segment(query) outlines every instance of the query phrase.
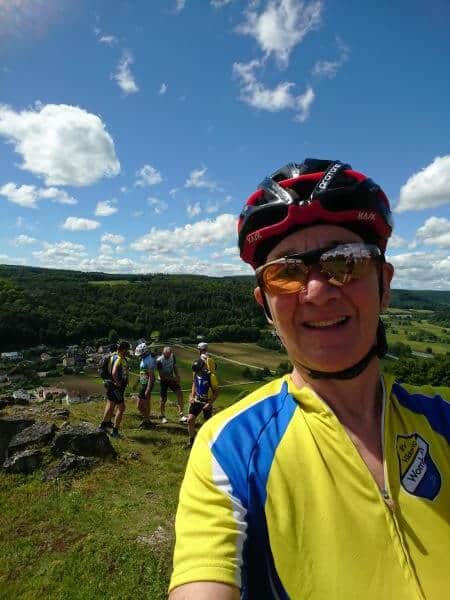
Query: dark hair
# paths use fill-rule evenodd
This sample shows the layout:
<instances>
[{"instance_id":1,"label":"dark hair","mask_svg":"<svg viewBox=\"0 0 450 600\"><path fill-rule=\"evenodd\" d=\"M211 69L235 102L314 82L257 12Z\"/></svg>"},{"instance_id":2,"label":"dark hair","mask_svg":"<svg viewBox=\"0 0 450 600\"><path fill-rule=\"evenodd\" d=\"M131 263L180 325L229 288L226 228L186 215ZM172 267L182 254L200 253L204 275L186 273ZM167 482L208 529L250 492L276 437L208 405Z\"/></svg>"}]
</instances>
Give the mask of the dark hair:
<instances>
[{"instance_id":1,"label":"dark hair","mask_svg":"<svg viewBox=\"0 0 450 600\"><path fill-rule=\"evenodd\" d=\"M130 350L131 347L129 342L125 341L121 341L118 345L117 349L118 351L123 350Z\"/></svg>"}]
</instances>

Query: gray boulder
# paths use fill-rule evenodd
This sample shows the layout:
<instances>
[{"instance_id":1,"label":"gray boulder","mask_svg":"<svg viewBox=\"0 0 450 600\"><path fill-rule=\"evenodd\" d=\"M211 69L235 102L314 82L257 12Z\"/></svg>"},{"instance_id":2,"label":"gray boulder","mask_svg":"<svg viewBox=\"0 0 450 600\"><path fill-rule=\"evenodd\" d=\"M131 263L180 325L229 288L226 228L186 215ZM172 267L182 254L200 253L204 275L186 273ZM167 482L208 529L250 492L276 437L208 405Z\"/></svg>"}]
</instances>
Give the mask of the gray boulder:
<instances>
[{"instance_id":1,"label":"gray boulder","mask_svg":"<svg viewBox=\"0 0 450 600\"><path fill-rule=\"evenodd\" d=\"M46 471L43 476L43 480L47 481L56 479L67 473L74 472L85 471L90 469L99 464L99 460L93 457L79 456L69 453L65 453L62 459L57 464Z\"/></svg>"},{"instance_id":2,"label":"gray boulder","mask_svg":"<svg viewBox=\"0 0 450 600\"><path fill-rule=\"evenodd\" d=\"M55 456L59 456L65 452L70 452L80 456L95 456L105 458L115 458L117 454L112 445L106 433L98 428L95 427L89 423L82 423L78 425L67 425L57 433L51 446L51 451Z\"/></svg>"},{"instance_id":3,"label":"gray boulder","mask_svg":"<svg viewBox=\"0 0 450 600\"><path fill-rule=\"evenodd\" d=\"M10 455L15 452L20 451L30 446L43 446L49 443L53 438L57 428L53 423L37 422L36 423L16 434L11 440L8 447L8 454Z\"/></svg>"},{"instance_id":4,"label":"gray boulder","mask_svg":"<svg viewBox=\"0 0 450 600\"><path fill-rule=\"evenodd\" d=\"M29 392L25 390L20 389L13 392L14 404L23 405L25 406L29 404L31 400L32 396Z\"/></svg>"},{"instance_id":5,"label":"gray boulder","mask_svg":"<svg viewBox=\"0 0 450 600\"><path fill-rule=\"evenodd\" d=\"M0 466L8 455L8 447L10 442L15 435L27 428L35 424L35 419L28 419L16 417L9 417L5 416L5 417L0 418Z\"/></svg>"},{"instance_id":6,"label":"gray boulder","mask_svg":"<svg viewBox=\"0 0 450 600\"><path fill-rule=\"evenodd\" d=\"M29 474L39 468L42 462L42 451L33 449L35 450L28 450L15 454L3 462L3 470L9 473L22 474Z\"/></svg>"}]
</instances>

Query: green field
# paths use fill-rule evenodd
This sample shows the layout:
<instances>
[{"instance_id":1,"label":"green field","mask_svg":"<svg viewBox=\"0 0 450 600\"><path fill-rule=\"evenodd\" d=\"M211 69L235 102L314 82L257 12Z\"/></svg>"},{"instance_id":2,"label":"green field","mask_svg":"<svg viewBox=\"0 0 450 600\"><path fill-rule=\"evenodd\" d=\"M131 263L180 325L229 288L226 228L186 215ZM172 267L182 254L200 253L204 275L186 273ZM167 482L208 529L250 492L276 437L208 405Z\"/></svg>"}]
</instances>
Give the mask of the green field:
<instances>
[{"instance_id":1,"label":"green field","mask_svg":"<svg viewBox=\"0 0 450 600\"><path fill-rule=\"evenodd\" d=\"M113 443L119 453L118 460L101 466L90 473L52 483L42 483L40 472L32 476L0 475L0 599L60 598L86 600L102 597L119 600L138 597L156 600L165 598L171 567L174 518L180 485L188 455L186 426L180 425L174 395L169 393L168 411L169 423L150 431L138 430L140 420L132 398L128 400L123 425L124 438ZM240 365L220 363L219 368L222 383L228 378L237 383L223 388L217 402L218 410L234 402L244 390L250 391L261 384L243 380ZM100 423L104 402L99 400L85 404L71 405L71 422L88 421L95 424ZM195 351L176 349L184 390L190 389L191 364L196 355ZM158 390L156 385L152 413L158 413ZM99 381L92 377L93 390Z\"/></svg>"},{"instance_id":2,"label":"green field","mask_svg":"<svg viewBox=\"0 0 450 600\"><path fill-rule=\"evenodd\" d=\"M114 279L113 280L109 280L91 281L88 282L89 284L97 286L115 286L128 285L132 282L128 280L124 280Z\"/></svg>"}]
</instances>

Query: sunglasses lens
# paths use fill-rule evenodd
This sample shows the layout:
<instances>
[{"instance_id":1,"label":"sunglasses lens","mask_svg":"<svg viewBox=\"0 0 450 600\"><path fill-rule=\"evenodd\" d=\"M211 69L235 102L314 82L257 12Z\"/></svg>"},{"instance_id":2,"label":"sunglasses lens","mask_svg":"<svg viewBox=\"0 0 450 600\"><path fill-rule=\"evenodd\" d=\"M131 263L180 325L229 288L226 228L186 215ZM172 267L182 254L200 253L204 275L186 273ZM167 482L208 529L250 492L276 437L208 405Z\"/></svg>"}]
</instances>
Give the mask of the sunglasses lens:
<instances>
[{"instance_id":1,"label":"sunglasses lens","mask_svg":"<svg viewBox=\"0 0 450 600\"><path fill-rule=\"evenodd\" d=\"M269 294L275 295L290 294L304 290L309 272L309 268L300 260L288 261L287 262L269 265L262 273L262 279L264 290Z\"/></svg>"},{"instance_id":2,"label":"sunglasses lens","mask_svg":"<svg viewBox=\"0 0 450 600\"><path fill-rule=\"evenodd\" d=\"M363 278L369 272L372 261L372 255L368 249L362 244L354 244L346 246L339 246L323 254L320 259L320 263L322 271L328 274L330 283L337 285L342 285L352 280Z\"/></svg>"}]
</instances>

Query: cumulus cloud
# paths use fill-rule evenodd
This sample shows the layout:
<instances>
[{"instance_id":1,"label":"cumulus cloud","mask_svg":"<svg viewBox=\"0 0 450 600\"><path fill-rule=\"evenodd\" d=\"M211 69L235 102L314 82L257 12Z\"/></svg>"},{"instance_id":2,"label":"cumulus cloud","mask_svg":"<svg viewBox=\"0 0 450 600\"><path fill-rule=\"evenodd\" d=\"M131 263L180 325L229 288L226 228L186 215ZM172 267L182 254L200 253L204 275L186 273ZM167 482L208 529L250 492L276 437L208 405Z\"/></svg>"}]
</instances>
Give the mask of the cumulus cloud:
<instances>
[{"instance_id":1,"label":"cumulus cloud","mask_svg":"<svg viewBox=\"0 0 450 600\"><path fill-rule=\"evenodd\" d=\"M401 254L389 257L389 261L394 265L395 273L393 283L393 287L407 289L449 289L450 285L450 256L446 253L442 251L433 252L417 252Z\"/></svg>"},{"instance_id":2,"label":"cumulus cloud","mask_svg":"<svg viewBox=\"0 0 450 600\"><path fill-rule=\"evenodd\" d=\"M324 78L333 79L336 75L338 71L348 60L350 52L349 48L337 37L337 43L339 51L339 55L337 59L333 60L320 60L315 63L312 71L313 75L319 78Z\"/></svg>"},{"instance_id":3,"label":"cumulus cloud","mask_svg":"<svg viewBox=\"0 0 450 600\"><path fill-rule=\"evenodd\" d=\"M248 63L241 63L237 62L233 64L233 74L239 81L241 86L240 95L240 99L244 102L255 108L272 112L276 112L284 110L292 110L295 114L295 120L302 122L308 118L310 109L315 97L313 89L309 86L304 93L300 95L294 95L293 90L295 84L291 82L281 82L275 88L271 89L266 88L263 83L257 80L255 73L256 69L262 66L261 62L257 60L253 60Z\"/></svg>"},{"instance_id":4,"label":"cumulus cloud","mask_svg":"<svg viewBox=\"0 0 450 600\"><path fill-rule=\"evenodd\" d=\"M140 169L136 173L136 180L135 185L142 187L155 185L160 183L164 180L161 174L157 169L150 165L146 164Z\"/></svg>"},{"instance_id":5,"label":"cumulus cloud","mask_svg":"<svg viewBox=\"0 0 450 600\"><path fill-rule=\"evenodd\" d=\"M158 93L159 95L163 95L167 92L168 86L168 84L164 82L163 82L160 87Z\"/></svg>"},{"instance_id":6,"label":"cumulus cloud","mask_svg":"<svg viewBox=\"0 0 450 600\"><path fill-rule=\"evenodd\" d=\"M117 37L113 35L102 35L102 36L98 38L98 42L112 47L113 46L117 45L118 41Z\"/></svg>"},{"instance_id":7,"label":"cumulus cloud","mask_svg":"<svg viewBox=\"0 0 450 600\"><path fill-rule=\"evenodd\" d=\"M273 54L281 66L287 66L290 55L295 46L301 42L308 32L316 28L321 23L322 2L318 0L309 2L301 0L269 0L264 9L258 10L258 4L254 3L246 13L246 21L237 27L237 32L252 37L258 42L266 57Z\"/></svg>"},{"instance_id":8,"label":"cumulus cloud","mask_svg":"<svg viewBox=\"0 0 450 600\"><path fill-rule=\"evenodd\" d=\"M439 206L450 202L450 155L440 157L436 157L433 162L417 173L413 174L401 188L400 193L399 201L395 209L396 212L403 212L409 210L420 210Z\"/></svg>"},{"instance_id":9,"label":"cumulus cloud","mask_svg":"<svg viewBox=\"0 0 450 600\"><path fill-rule=\"evenodd\" d=\"M102 235L101 240L104 243L110 244L115 244L119 245L124 243L125 239L123 235L117 234L106 233Z\"/></svg>"},{"instance_id":10,"label":"cumulus cloud","mask_svg":"<svg viewBox=\"0 0 450 600\"><path fill-rule=\"evenodd\" d=\"M78 268L81 257L87 256L87 253L83 245L66 241L63 241L52 244L44 241L44 248L31 254L41 262L45 262L47 266L70 266Z\"/></svg>"},{"instance_id":11,"label":"cumulus cloud","mask_svg":"<svg viewBox=\"0 0 450 600\"><path fill-rule=\"evenodd\" d=\"M104 177L115 177L120 171L120 165L115 153L114 143L100 118L76 106L48 104L43 106L37 103L36 108L17 112L6 106L0 105L0 135L4 136L13 145L16 152L23 157L21 168L44 178L47 185L64 185L83 186L90 185Z\"/></svg>"},{"instance_id":12,"label":"cumulus cloud","mask_svg":"<svg viewBox=\"0 0 450 600\"><path fill-rule=\"evenodd\" d=\"M389 248L395 249L397 248L406 247L409 245L408 244L407 240L406 240L400 236L394 233L393 233L390 239L389 240Z\"/></svg>"},{"instance_id":13,"label":"cumulus cloud","mask_svg":"<svg viewBox=\"0 0 450 600\"><path fill-rule=\"evenodd\" d=\"M450 247L450 220L445 218L431 217L425 221L424 225L417 230L416 235L417 240L422 243L428 245L435 245L443 248Z\"/></svg>"},{"instance_id":14,"label":"cumulus cloud","mask_svg":"<svg viewBox=\"0 0 450 600\"><path fill-rule=\"evenodd\" d=\"M185 7L186 1L187 0L175 0L175 7L174 9L175 13L179 13L182 12Z\"/></svg>"},{"instance_id":15,"label":"cumulus cloud","mask_svg":"<svg viewBox=\"0 0 450 600\"><path fill-rule=\"evenodd\" d=\"M148 205L151 207L153 214L161 214L167 210L169 205L165 202L157 198L153 197L149 197L147 200Z\"/></svg>"},{"instance_id":16,"label":"cumulus cloud","mask_svg":"<svg viewBox=\"0 0 450 600\"><path fill-rule=\"evenodd\" d=\"M37 240L36 239L26 235L22 234L18 236L13 240L12 241L13 245L18 246L26 246L31 245L37 242Z\"/></svg>"},{"instance_id":17,"label":"cumulus cloud","mask_svg":"<svg viewBox=\"0 0 450 600\"><path fill-rule=\"evenodd\" d=\"M218 212L220 207L218 202L214 203L212 202L208 202L206 206L206 212L210 214L217 212Z\"/></svg>"},{"instance_id":18,"label":"cumulus cloud","mask_svg":"<svg viewBox=\"0 0 450 600\"><path fill-rule=\"evenodd\" d=\"M136 93L140 90L135 81L132 73L130 67L134 62L134 58L130 51L124 50L117 66L116 72L111 76L113 78L121 89L126 95Z\"/></svg>"},{"instance_id":19,"label":"cumulus cloud","mask_svg":"<svg viewBox=\"0 0 450 600\"><path fill-rule=\"evenodd\" d=\"M199 215L201 212L200 202L197 202L193 204L188 204L186 208L186 212L189 217L192 218Z\"/></svg>"},{"instance_id":20,"label":"cumulus cloud","mask_svg":"<svg viewBox=\"0 0 450 600\"><path fill-rule=\"evenodd\" d=\"M95 214L96 216L105 217L110 216L118 212L117 202L116 198L111 200L99 201L96 206Z\"/></svg>"},{"instance_id":21,"label":"cumulus cloud","mask_svg":"<svg viewBox=\"0 0 450 600\"><path fill-rule=\"evenodd\" d=\"M192 187L197 188L202 188L211 190L215 190L219 189L215 182L207 178L206 174L207 170L206 166L198 169L194 169L189 175L185 183L185 187L190 188Z\"/></svg>"},{"instance_id":22,"label":"cumulus cloud","mask_svg":"<svg viewBox=\"0 0 450 600\"><path fill-rule=\"evenodd\" d=\"M174 228L173 230L152 228L149 233L136 240L131 244L131 248L137 251L145 251L166 253L173 251L174 248L192 248L205 246L222 242L231 239L236 236L236 217L230 214L220 214L215 220L205 220L179 227Z\"/></svg>"},{"instance_id":23,"label":"cumulus cloud","mask_svg":"<svg viewBox=\"0 0 450 600\"><path fill-rule=\"evenodd\" d=\"M101 224L97 221L89 219L76 217L68 217L65 221L62 226L63 229L74 231L92 230L97 229Z\"/></svg>"},{"instance_id":24,"label":"cumulus cloud","mask_svg":"<svg viewBox=\"0 0 450 600\"><path fill-rule=\"evenodd\" d=\"M37 204L40 199L49 199L56 203L72 205L77 204L77 201L63 190L52 187L48 188L37 188L32 185L28 185L16 186L16 184L10 182L0 187L0 195L5 197L9 201L25 208L37 208Z\"/></svg>"}]
</instances>

